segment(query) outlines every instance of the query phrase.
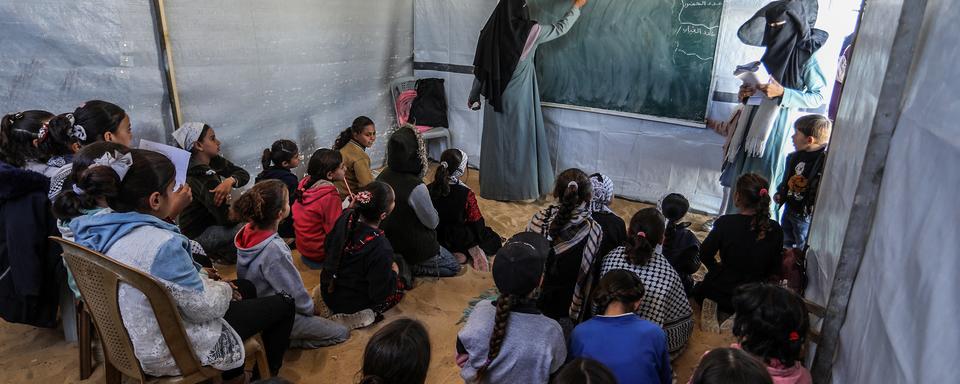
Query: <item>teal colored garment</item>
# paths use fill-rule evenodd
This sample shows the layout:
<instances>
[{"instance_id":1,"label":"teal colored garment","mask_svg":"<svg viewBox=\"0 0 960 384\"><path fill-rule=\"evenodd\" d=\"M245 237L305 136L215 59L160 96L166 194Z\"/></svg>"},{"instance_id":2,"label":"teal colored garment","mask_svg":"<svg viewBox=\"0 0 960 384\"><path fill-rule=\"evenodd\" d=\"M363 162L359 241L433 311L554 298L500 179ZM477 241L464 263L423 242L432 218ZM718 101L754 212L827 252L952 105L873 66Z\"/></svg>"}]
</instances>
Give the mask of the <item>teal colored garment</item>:
<instances>
[{"instance_id":1,"label":"teal colored garment","mask_svg":"<svg viewBox=\"0 0 960 384\"><path fill-rule=\"evenodd\" d=\"M735 187L736 181L741 175L752 172L760 175L770 182L768 189L772 195L782 179L786 162L786 153L792 152L791 139L793 129L792 125L795 120L791 113L798 108L816 108L822 106L825 100L821 90L826 84L826 79L816 59L812 57L804 67L803 81L804 90L785 89L780 102L781 109L767 141L763 155L759 157L748 156L742 148L738 154L734 162L726 164L721 177L721 184L726 187ZM729 193L727 214L735 213L739 211L735 206L733 199L734 193ZM748 127L753 128L751 120ZM753 119L752 115L747 118Z\"/></svg>"},{"instance_id":2,"label":"teal colored garment","mask_svg":"<svg viewBox=\"0 0 960 384\"><path fill-rule=\"evenodd\" d=\"M543 118L534 62L537 47L567 33L579 17L580 10L573 7L562 19L551 25L540 25L539 35L526 57L519 61L511 79L502 96L502 112L496 112L488 102L485 106L480 161L480 195L486 199L511 201L535 199L551 191L555 175L551 162ZM479 83L475 84L470 100L479 100Z\"/></svg>"}]
</instances>

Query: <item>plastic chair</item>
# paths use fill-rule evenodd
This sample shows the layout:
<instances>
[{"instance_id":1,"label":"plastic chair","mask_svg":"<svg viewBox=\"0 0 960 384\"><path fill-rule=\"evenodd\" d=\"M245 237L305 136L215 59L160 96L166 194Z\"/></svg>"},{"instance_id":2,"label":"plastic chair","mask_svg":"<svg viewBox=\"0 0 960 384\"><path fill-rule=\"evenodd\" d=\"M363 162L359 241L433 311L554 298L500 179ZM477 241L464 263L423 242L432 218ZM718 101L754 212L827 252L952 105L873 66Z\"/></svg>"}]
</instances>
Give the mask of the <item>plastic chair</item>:
<instances>
[{"instance_id":1,"label":"plastic chair","mask_svg":"<svg viewBox=\"0 0 960 384\"><path fill-rule=\"evenodd\" d=\"M397 101L401 93L408 90L416 90L418 78L407 76L398 78L392 81L390 85L392 100L398 127L401 123L399 119L400 112L397 108ZM425 142L435 139L445 139L447 149L452 148L452 140L449 129L444 127L435 127L421 134Z\"/></svg>"},{"instance_id":2,"label":"plastic chair","mask_svg":"<svg viewBox=\"0 0 960 384\"><path fill-rule=\"evenodd\" d=\"M121 376L127 376L143 383L197 383L209 381L221 383L221 371L201 364L193 351L175 303L167 290L151 276L117 262L102 254L58 237L49 237L62 246L63 256L73 273L85 304L101 337L104 352L107 383L121 383ZM118 301L120 282L129 285L143 293L147 298L155 314L162 335L180 371L181 376L150 377L144 373L136 356L128 333L122 321L122 316ZM246 340L244 344L247 360L244 365L246 370L251 370L255 363L258 367L261 378L269 378L270 373L261 338L257 335Z\"/></svg>"}]
</instances>

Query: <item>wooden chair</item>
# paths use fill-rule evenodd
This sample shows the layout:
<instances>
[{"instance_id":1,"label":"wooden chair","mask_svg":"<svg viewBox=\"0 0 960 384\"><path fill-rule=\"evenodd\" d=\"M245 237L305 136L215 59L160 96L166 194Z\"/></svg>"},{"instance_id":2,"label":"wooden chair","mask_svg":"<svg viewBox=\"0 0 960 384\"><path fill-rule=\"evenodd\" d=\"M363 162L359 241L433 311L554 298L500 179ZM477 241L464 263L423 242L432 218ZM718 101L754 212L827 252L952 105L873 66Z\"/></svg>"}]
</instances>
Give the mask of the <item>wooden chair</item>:
<instances>
[{"instance_id":1,"label":"wooden chair","mask_svg":"<svg viewBox=\"0 0 960 384\"><path fill-rule=\"evenodd\" d=\"M201 364L193 351L177 308L168 291L153 277L115 261L97 252L58 237L50 237L62 246L64 258L72 271L84 301L103 343L107 383L121 383L121 376L127 376L143 383L197 383L211 381L215 383L221 383L221 371ZM182 375L171 377L150 377L144 373L136 356L128 333L122 321L122 316L118 301L120 282L131 285L146 296L155 314L162 335ZM257 335L246 340L244 345L247 359L244 365L246 370L251 370L254 364L258 366L261 378L271 377L261 338Z\"/></svg>"}]
</instances>

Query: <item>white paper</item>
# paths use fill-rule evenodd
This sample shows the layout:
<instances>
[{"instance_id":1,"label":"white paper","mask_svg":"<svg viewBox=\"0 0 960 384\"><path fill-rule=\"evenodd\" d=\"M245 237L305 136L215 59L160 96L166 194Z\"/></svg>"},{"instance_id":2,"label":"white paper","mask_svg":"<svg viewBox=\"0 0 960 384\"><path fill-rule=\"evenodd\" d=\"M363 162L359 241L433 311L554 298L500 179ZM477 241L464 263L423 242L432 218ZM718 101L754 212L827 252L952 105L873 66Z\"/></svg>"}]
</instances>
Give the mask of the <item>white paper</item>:
<instances>
[{"instance_id":1,"label":"white paper","mask_svg":"<svg viewBox=\"0 0 960 384\"><path fill-rule=\"evenodd\" d=\"M770 81L770 75L759 61L753 62L737 66L734 72L735 76L742 81L743 85L755 87L768 84ZM757 90L747 101L746 105L760 105L766 97L761 91Z\"/></svg>"},{"instance_id":2,"label":"white paper","mask_svg":"<svg viewBox=\"0 0 960 384\"><path fill-rule=\"evenodd\" d=\"M173 163L175 167L175 183L174 190L178 190L186 181L186 177L190 159L190 152L176 147L141 139L139 149L149 150L160 153L169 158Z\"/></svg>"}]
</instances>

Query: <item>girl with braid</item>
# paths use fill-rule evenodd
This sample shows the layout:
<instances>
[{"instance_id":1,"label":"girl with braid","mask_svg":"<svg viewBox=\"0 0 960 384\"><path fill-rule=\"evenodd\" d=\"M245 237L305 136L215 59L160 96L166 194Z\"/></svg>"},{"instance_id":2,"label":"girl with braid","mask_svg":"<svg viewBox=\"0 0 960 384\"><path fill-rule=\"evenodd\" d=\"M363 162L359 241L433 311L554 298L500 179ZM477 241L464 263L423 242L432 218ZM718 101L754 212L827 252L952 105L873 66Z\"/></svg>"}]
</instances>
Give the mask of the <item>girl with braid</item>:
<instances>
[{"instance_id":1,"label":"girl with braid","mask_svg":"<svg viewBox=\"0 0 960 384\"><path fill-rule=\"evenodd\" d=\"M757 174L749 173L738 178L735 190L735 202L739 213L722 216L716 220L713 228L703 243L700 252L700 259L708 270L703 282L694 287L694 296L699 300L708 299L716 303L718 311L728 314L733 313L732 295L738 286L749 283L765 281L778 272L781 265L783 233L779 224L770 218L771 191L768 190L768 181ZM715 257L719 251L719 262Z\"/></svg>"},{"instance_id":2,"label":"girl with braid","mask_svg":"<svg viewBox=\"0 0 960 384\"><path fill-rule=\"evenodd\" d=\"M645 292L643 281L637 274L623 269L611 271L602 277L594 292L593 301L602 310L602 314L594 317L576 327L572 333L570 345L570 355L574 358L587 358L594 359L603 364L613 372L619 384L646 383L655 383L668 384L672 382L672 372L667 346L667 337L658 325L646 320L635 314L639 309L644 298Z\"/></svg>"},{"instance_id":3,"label":"girl with braid","mask_svg":"<svg viewBox=\"0 0 960 384\"><path fill-rule=\"evenodd\" d=\"M501 295L495 302L483 301L478 303L458 336L457 343L457 362L461 369L461 376L466 383L548 383L551 375L559 370L566 357L566 348L562 328L553 320L541 314L531 296L534 290L541 284L550 244L542 235L523 231L509 239L497 253L492 268L493 279Z\"/></svg>"},{"instance_id":4,"label":"girl with braid","mask_svg":"<svg viewBox=\"0 0 960 384\"><path fill-rule=\"evenodd\" d=\"M333 314L332 319L340 321L352 329L370 325L386 311L400 302L406 286L399 277L400 270L394 259L394 250L380 228L381 222L393 211L395 204L394 192L388 184L374 181L355 192L354 208L345 210L333 227L324 244L326 256L318 290L325 304Z\"/></svg>"},{"instance_id":5,"label":"girl with braid","mask_svg":"<svg viewBox=\"0 0 960 384\"><path fill-rule=\"evenodd\" d=\"M534 215L527 227L527 231L539 233L547 237L553 250L547 264L542 291L539 298L538 306L546 316L558 320L567 335L574 325L585 320L589 314L587 301L595 273L596 258L604 256L598 252L602 239L602 228L591 215L590 205L592 194L592 184L584 172L573 167L562 172L557 178L553 194L559 204L552 205Z\"/></svg>"}]
</instances>

